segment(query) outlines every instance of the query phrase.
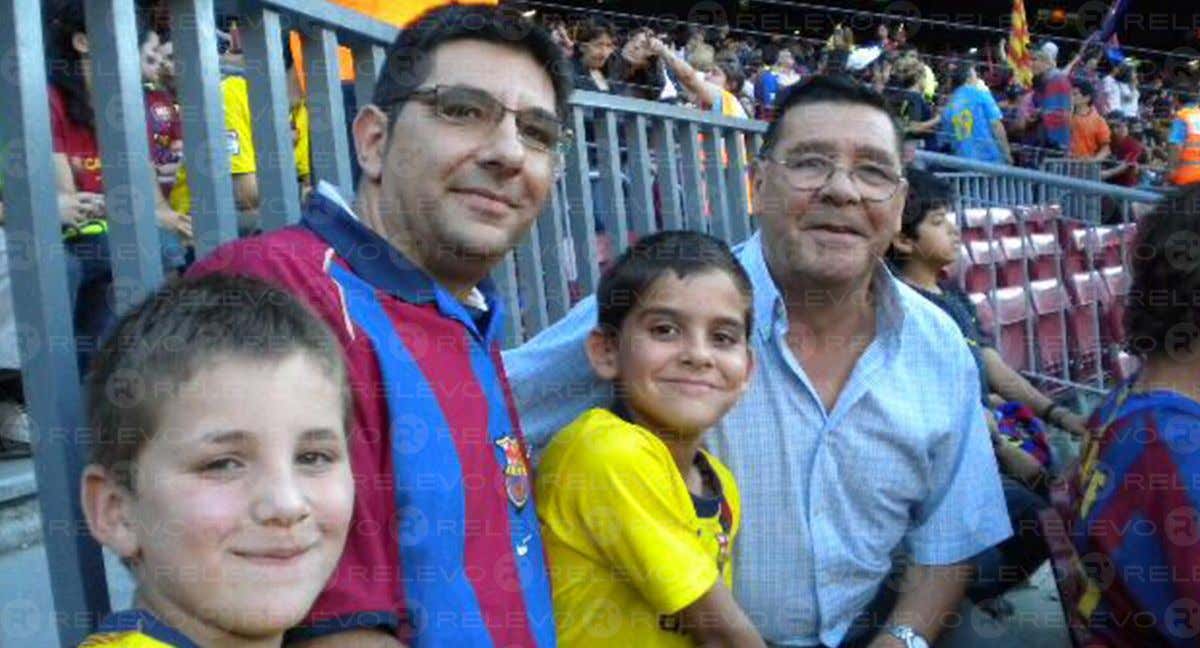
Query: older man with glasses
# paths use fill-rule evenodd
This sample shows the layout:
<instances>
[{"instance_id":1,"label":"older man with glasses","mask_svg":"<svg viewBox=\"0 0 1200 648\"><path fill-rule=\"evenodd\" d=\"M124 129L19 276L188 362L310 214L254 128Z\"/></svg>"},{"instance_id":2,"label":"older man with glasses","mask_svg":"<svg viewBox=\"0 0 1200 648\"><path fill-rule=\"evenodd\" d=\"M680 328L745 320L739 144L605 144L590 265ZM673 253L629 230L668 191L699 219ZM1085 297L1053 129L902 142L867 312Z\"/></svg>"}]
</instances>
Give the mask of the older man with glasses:
<instances>
[{"instance_id":1,"label":"older man with glasses","mask_svg":"<svg viewBox=\"0 0 1200 648\"><path fill-rule=\"evenodd\" d=\"M354 208L323 182L308 201L301 224L221 247L191 272L253 275L275 283L303 298L331 326L344 348L354 398L349 446L357 487L352 527L340 565L303 626L289 635L289 645L366 646L553 646L555 628L545 559L531 496L530 468L498 352L504 320L501 298L486 276L529 230L553 186L570 82L560 49L542 29L496 8L455 6L430 12L401 32L390 48L371 104L361 109L352 125L356 152L363 171Z\"/></svg>"},{"instance_id":2,"label":"older man with glasses","mask_svg":"<svg viewBox=\"0 0 1200 648\"><path fill-rule=\"evenodd\" d=\"M963 338L947 316L891 275L880 259L899 228L905 193L900 154L901 130L878 94L848 81L818 77L787 89L777 102L780 117L769 126L753 177L758 231L736 250L755 286L753 346L757 361L749 390L712 435L714 451L730 466L743 488L743 534L735 550L734 595L771 645L921 647L934 640L956 610L971 572L963 561L1012 535L980 400L977 371ZM582 341L596 320L595 303L589 298L558 323L506 357L526 436L538 447L585 408L612 398L588 372ZM893 571L904 576L903 588L887 581Z\"/></svg>"}]
</instances>

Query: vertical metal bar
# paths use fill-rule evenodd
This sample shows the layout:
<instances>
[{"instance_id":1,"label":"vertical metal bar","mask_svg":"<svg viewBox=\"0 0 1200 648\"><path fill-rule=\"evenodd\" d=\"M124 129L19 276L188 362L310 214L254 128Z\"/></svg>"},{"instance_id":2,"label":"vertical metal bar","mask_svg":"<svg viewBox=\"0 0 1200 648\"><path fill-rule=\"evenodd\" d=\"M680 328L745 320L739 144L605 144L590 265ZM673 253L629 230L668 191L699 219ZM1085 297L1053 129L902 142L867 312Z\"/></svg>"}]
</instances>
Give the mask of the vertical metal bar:
<instances>
[{"instance_id":1,"label":"vertical metal bar","mask_svg":"<svg viewBox=\"0 0 1200 648\"><path fill-rule=\"evenodd\" d=\"M256 172L260 195L260 222L264 230L273 230L298 221L300 217L299 190L293 145L286 74L283 63L280 17L277 12L247 0L242 4L246 23L242 29L249 97L253 119L253 138L257 157Z\"/></svg>"},{"instance_id":2,"label":"vertical metal bar","mask_svg":"<svg viewBox=\"0 0 1200 648\"><path fill-rule=\"evenodd\" d=\"M764 138L761 133L755 133L751 139L751 150L748 152L751 160L751 164L754 164L753 160L757 160L761 155ZM753 204L749 205L750 210L749 217L749 233L757 230L758 223L754 216L754 209ZM753 171L750 175L751 186L753 186Z\"/></svg>"},{"instance_id":3,"label":"vertical metal bar","mask_svg":"<svg viewBox=\"0 0 1200 648\"><path fill-rule=\"evenodd\" d=\"M522 339L520 303L517 291L516 265L514 259L514 254L511 250L493 270L491 275L497 289L502 296L505 323L503 348L511 348L519 345Z\"/></svg>"},{"instance_id":4,"label":"vertical metal bar","mask_svg":"<svg viewBox=\"0 0 1200 648\"><path fill-rule=\"evenodd\" d=\"M345 127L346 119L338 64L337 41L335 33L331 30L323 27L315 27L312 32L306 32L303 41L303 51L305 59L314 185L317 180L325 180L336 186L345 199L351 200L354 195L349 156L349 149Z\"/></svg>"},{"instance_id":5,"label":"vertical metal bar","mask_svg":"<svg viewBox=\"0 0 1200 648\"><path fill-rule=\"evenodd\" d=\"M708 231L700 188L703 186L702 169L699 152L699 128L697 122L685 122L680 144L682 157L682 173L684 213L684 228L704 232Z\"/></svg>"},{"instance_id":6,"label":"vertical metal bar","mask_svg":"<svg viewBox=\"0 0 1200 648\"><path fill-rule=\"evenodd\" d=\"M595 224L587 156L584 108L572 107L572 145L566 153L566 182L570 216L569 222L577 269L577 277L584 294L589 294L595 291L599 281L599 273L595 237Z\"/></svg>"},{"instance_id":7,"label":"vertical metal bar","mask_svg":"<svg viewBox=\"0 0 1200 648\"><path fill-rule=\"evenodd\" d=\"M725 151L723 140L723 130L713 126L705 127L704 139L706 180L705 186L710 219L710 232L727 243L732 243L725 173L723 168Z\"/></svg>"},{"instance_id":8,"label":"vertical metal bar","mask_svg":"<svg viewBox=\"0 0 1200 648\"><path fill-rule=\"evenodd\" d=\"M354 88L357 109L361 108L372 102L377 81L386 57L384 49L379 46L367 44L357 44L351 47L355 70L355 83ZM352 121L356 115L346 115L347 119ZM350 154L354 153L352 146Z\"/></svg>"},{"instance_id":9,"label":"vertical metal bar","mask_svg":"<svg viewBox=\"0 0 1200 648\"><path fill-rule=\"evenodd\" d=\"M570 307L570 297L567 276L567 263L563 256L563 246L568 240L563 228L563 205L557 190L551 192L550 198L539 216L536 224L540 247L535 251L541 258L543 271L546 314L549 322L555 322L566 314Z\"/></svg>"},{"instance_id":10,"label":"vertical metal bar","mask_svg":"<svg viewBox=\"0 0 1200 648\"><path fill-rule=\"evenodd\" d=\"M537 222L515 251L517 290L522 305L521 324L524 339L531 337L549 325L547 310L542 251L543 247ZM547 205L543 210L551 208Z\"/></svg>"},{"instance_id":11,"label":"vertical metal bar","mask_svg":"<svg viewBox=\"0 0 1200 648\"><path fill-rule=\"evenodd\" d=\"M611 110L604 110L593 121L596 127L600 184L599 190L605 193L608 212L600 215L613 245L614 254L621 254L628 246L628 228L625 212L625 202L622 181L617 114Z\"/></svg>"},{"instance_id":12,"label":"vertical metal bar","mask_svg":"<svg viewBox=\"0 0 1200 648\"><path fill-rule=\"evenodd\" d=\"M88 0L85 4L92 70L96 129L100 147L105 191L106 218L109 224L110 259L118 311L124 311L136 303L162 280L161 241L155 214L156 194L160 189L151 171L134 4L133 0Z\"/></svg>"},{"instance_id":13,"label":"vertical metal bar","mask_svg":"<svg viewBox=\"0 0 1200 648\"><path fill-rule=\"evenodd\" d=\"M731 229L729 243L733 244L745 240L750 234L749 213L749 185L746 167L745 135L735 131L727 134L725 141L725 153L728 158L726 170L726 187L728 194L728 206Z\"/></svg>"},{"instance_id":14,"label":"vertical metal bar","mask_svg":"<svg viewBox=\"0 0 1200 648\"><path fill-rule=\"evenodd\" d=\"M221 75L216 47L216 27L212 0L171 0L170 10L180 106L184 133L184 156L190 193L190 207L197 256L203 256L222 243L238 236L221 91L217 82Z\"/></svg>"},{"instance_id":15,"label":"vertical metal bar","mask_svg":"<svg viewBox=\"0 0 1200 648\"><path fill-rule=\"evenodd\" d=\"M654 138L656 148L657 176L661 208L663 215L661 222L664 229L683 229L684 218L681 209L679 166L676 150L675 125L673 120L664 119L655 121Z\"/></svg>"},{"instance_id":16,"label":"vertical metal bar","mask_svg":"<svg viewBox=\"0 0 1200 648\"><path fill-rule=\"evenodd\" d=\"M629 209L631 226L636 235L640 236L652 233L657 230L655 215L647 118L641 114L634 114L625 123L625 135L629 148L629 172L631 188Z\"/></svg>"},{"instance_id":17,"label":"vertical metal bar","mask_svg":"<svg viewBox=\"0 0 1200 648\"><path fill-rule=\"evenodd\" d=\"M54 179L40 1L0 2L0 52L4 52L5 72L0 75L0 138L7 148L3 168L9 267L12 273L13 297L26 402L34 424L33 459L45 546L60 643L66 647L79 644L110 605L99 545L83 530L78 487L87 440L81 418L81 397L71 318L62 315L71 312Z\"/></svg>"}]
</instances>

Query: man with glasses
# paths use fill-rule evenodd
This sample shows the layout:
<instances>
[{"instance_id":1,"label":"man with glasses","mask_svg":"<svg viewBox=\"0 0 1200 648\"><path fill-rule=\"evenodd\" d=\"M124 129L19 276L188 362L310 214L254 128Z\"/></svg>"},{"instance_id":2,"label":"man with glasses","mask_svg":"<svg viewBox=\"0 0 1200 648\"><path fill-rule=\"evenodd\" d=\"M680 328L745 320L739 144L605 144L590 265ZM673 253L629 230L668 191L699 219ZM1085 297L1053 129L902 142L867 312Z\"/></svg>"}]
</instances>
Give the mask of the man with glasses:
<instances>
[{"instance_id":1,"label":"man with glasses","mask_svg":"<svg viewBox=\"0 0 1200 648\"><path fill-rule=\"evenodd\" d=\"M289 635L289 643L316 646L526 646L553 646L555 629L543 549L531 495L530 469L497 346L505 319L499 294L486 276L528 231L553 185L570 82L560 49L542 29L497 8L454 6L430 12L404 30L390 48L371 104L362 108L353 122L354 146L363 171L353 209L325 182L312 193L300 224L222 247L195 268L193 274L219 272L263 277L303 297L333 329L344 348L354 398L349 448L357 486L353 523L340 565L303 626Z\"/></svg>"},{"instance_id":2,"label":"man with glasses","mask_svg":"<svg viewBox=\"0 0 1200 648\"><path fill-rule=\"evenodd\" d=\"M817 77L784 90L777 103L779 117L767 130L753 178L758 231L736 250L753 283L755 374L745 395L721 423L710 445L742 484L745 534L735 548L734 595L771 645L921 647L934 640L957 607L971 572L965 560L1012 535L980 400L977 370L962 336L944 313L892 276L880 259L899 228L905 193L900 154L901 130L879 95L846 79ZM557 324L505 357L527 437L539 447L583 409L613 398L589 375L582 342L595 320L595 302L588 298ZM887 582L895 555L907 555L903 588Z\"/></svg>"}]
</instances>

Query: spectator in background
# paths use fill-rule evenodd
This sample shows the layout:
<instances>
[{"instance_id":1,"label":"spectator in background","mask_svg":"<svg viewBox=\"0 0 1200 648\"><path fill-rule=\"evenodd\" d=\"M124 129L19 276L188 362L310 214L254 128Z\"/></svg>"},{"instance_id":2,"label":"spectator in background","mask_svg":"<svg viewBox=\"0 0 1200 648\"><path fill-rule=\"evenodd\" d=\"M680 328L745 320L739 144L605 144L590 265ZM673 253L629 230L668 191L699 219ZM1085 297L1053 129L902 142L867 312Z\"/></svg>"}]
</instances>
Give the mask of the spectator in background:
<instances>
[{"instance_id":1,"label":"spectator in background","mask_svg":"<svg viewBox=\"0 0 1200 648\"><path fill-rule=\"evenodd\" d=\"M773 70L778 80L778 89L781 90L800 81L801 76L797 69L797 62L794 54L791 49L785 48L778 52L778 56L775 64Z\"/></svg>"},{"instance_id":2,"label":"spectator in background","mask_svg":"<svg viewBox=\"0 0 1200 648\"><path fill-rule=\"evenodd\" d=\"M1058 47L1052 42L1046 42L1034 51L1032 65L1034 75L1034 103L1037 109L1037 145L1066 153L1070 144L1070 117L1072 108L1070 80L1066 73L1057 68Z\"/></svg>"},{"instance_id":3,"label":"spectator in background","mask_svg":"<svg viewBox=\"0 0 1200 648\"><path fill-rule=\"evenodd\" d=\"M1190 187L1169 196L1140 223L1135 255L1132 262L1132 285L1125 317L1129 350L1143 357L1141 370L1111 391L1091 416L1076 471L1055 493L1054 503L1065 520L1069 540L1062 551L1056 551L1056 572L1080 579L1079 586L1068 588L1064 608L1071 614L1076 646L1120 646L1193 647L1200 632L1200 617L1195 612L1195 602L1200 600L1200 548L1196 543L1199 494L1195 476L1200 474L1200 446L1196 443L1200 421L1200 329L1200 260L1195 242L1200 228L1200 187ZM1120 533L1132 523L1141 532Z\"/></svg>"},{"instance_id":4,"label":"spectator in background","mask_svg":"<svg viewBox=\"0 0 1200 648\"><path fill-rule=\"evenodd\" d=\"M170 41L160 42L159 33L148 29L140 47L141 64L147 122L147 129L151 150L151 156L160 188L164 196L168 196L175 182L182 152L182 125L178 106L174 93L167 85L167 74L172 48Z\"/></svg>"},{"instance_id":5,"label":"spectator in background","mask_svg":"<svg viewBox=\"0 0 1200 648\"><path fill-rule=\"evenodd\" d=\"M616 35L612 24L602 18L592 17L580 24L577 29L574 40L576 55L572 58L576 89L600 92L612 92L610 69L611 58L616 49Z\"/></svg>"},{"instance_id":6,"label":"spectator in background","mask_svg":"<svg viewBox=\"0 0 1200 648\"><path fill-rule=\"evenodd\" d=\"M115 321L106 208L100 153L95 130L96 115L93 111L93 74L89 55L90 45L84 23L82 6L74 0L48 4L45 8L48 38L47 59L49 78L48 90L52 141L60 217L67 256L67 268L80 372L85 370L103 335ZM164 265L170 271L178 260L175 244L192 236L190 220L168 206L156 186L153 193L164 253ZM148 43L150 29L139 19L139 43Z\"/></svg>"},{"instance_id":7,"label":"spectator in background","mask_svg":"<svg viewBox=\"0 0 1200 648\"><path fill-rule=\"evenodd\" d=\"M1194 84L1184 90L1190 94L1183 95L1185 103L1174 115L1169 136L1169 155L1170 181L1176 185L1200 183L1200 97Z\"/></svg>"},{"instance_id":8,"label":"spectator in background","mask_svg":"<svg viewBox=\"0 0 1200 648\"><path fill-rule=\"evenodd\" d=\"M746 113L735 95L727 89L726 83L732 77L737 79L740 87L740 72L733 61L715 62L713 49L707 45L702 45L693 50L691 59L687 61L679 58L660 40L655 38L648 42L654 56L660 58L669 68L696 105L701 109L732 117L747 118Z\"/></svg>"},{"instance_id":9,"label":"spectator in background","mask_svg":"<svg viewBox=\"0 0 1200 648\"><path fill-rule=\"evenodd\" d=\"M1120 64L1108 74L1102 78L1103 93L1107 106L1098 106L1103 114L1108 114L1116 112L1128 118L1135 119L1140 118L1140 94L1135 68L1127 61Z\"/></svg>"},{"instance_id":10,"label":"spectator in background","mask_svg":"<svg viewBox=\"0 0 1200 648\"><path fill-rule=\"evenodd\" d=\"M1103 161L1111 156L1111 133L1105 120L1094 107L1095 88L1088 81L1074 80L1071 92L1073 112L1070 122L1070 158L1083 161Z\"/></svg>"},{"instance_id":11,"label":"spectator in background","mask_svg":"<svg viewBox=\"0 0 1200 648\"><path fill-rule=\"evenodd\" d=\"M973 64L963 62L952 73L953 91L941 116L942 130L950 144L954 155L986 162L1012 164L1012 158L1000 111L990 92L980 89L977 84L978 80Z\"/></svg>"},{"instance_id":12,"label":"spectator in background","mask_svg":"<svg viewBox=\"0 0 1200 648\"><path fill-rule=\"evenodd\" d=\"M1130 132L1130 118L1124 117L1120 112L1113 112L1109 118L1109 127L1112 135L1111 142L1112 157L1119 163L1101 171L1101 179L1114 184L1129 187L1137 187L1140 183L1140 166L1144 161L1146 150L1141 141Z\"/></svg>"},{"instance_id":13,"label":"spectator in background","mask_svg":"<svg viewBox=\"0 0 1200 648\"><path fill-rule=\"evenodd\" d=\"M618 94L655 101L675 101L679 96L679 88L669 70L673 69L663 52L670 50L656 38L651 29L642 27L630 33L615 60L612 75L619 88Z\"/></svg>"},{"instance_id":14,"label":"spectator in background","mask_svg":"<svg viewBox=\"0 0 1200 648\"><path fill-rule=\"evenodd\" d=\"M915 58L900 58L896 63L892 77L894 84L886 91L885 96L904 129L906 142L916 142L918 148L927 149L933 148L933 137L941 118L926 99L921 91L923 73L920 61Z\"/></svg>"}]
</instances>

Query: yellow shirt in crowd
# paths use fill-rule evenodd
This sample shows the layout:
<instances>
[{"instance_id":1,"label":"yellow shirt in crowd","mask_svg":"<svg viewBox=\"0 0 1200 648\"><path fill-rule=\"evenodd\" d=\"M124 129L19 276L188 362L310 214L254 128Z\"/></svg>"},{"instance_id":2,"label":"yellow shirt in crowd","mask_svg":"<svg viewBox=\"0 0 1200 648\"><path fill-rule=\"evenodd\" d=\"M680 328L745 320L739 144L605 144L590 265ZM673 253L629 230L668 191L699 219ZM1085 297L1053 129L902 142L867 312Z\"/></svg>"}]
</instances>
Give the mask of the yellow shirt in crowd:
<instances>
[{"instance_id":1,"label":"yellow shirt in crowd","mask_svg":"<svg viewBox=\"0 0 1200 648\"><path fill-rule=\"evenodd\" d=\"M732 587L731 549L740 521L740 496L732 474L714 456L701 452L719 483L726 505L725 512L701 516L665 443L649 431L605 409L589 409L557 435L544 452L536 478L536 499L549 565L559 643L566 648L578 646L669 647L694 645L689 637L678 632L678 612L696 601L720 580Z\"/></svg>"}]
</instances>

